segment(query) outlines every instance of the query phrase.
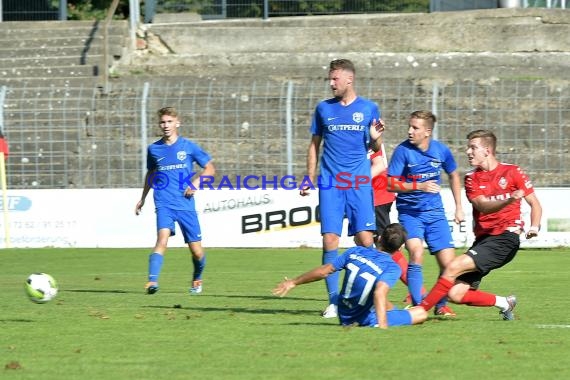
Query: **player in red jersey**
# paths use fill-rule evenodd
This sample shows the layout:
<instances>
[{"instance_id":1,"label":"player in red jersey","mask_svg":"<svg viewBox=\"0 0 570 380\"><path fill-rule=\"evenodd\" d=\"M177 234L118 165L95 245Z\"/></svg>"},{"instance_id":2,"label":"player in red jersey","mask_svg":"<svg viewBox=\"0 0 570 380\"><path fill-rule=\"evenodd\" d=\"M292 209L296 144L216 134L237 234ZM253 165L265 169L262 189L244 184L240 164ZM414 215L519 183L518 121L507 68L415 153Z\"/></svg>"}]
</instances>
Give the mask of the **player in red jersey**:
<instances>
[{"instance_id":1,"label":"player in red jersey","mask_svg":"<svg viewBox=\"0 0 570 380\"><path fill-rule=\"evenodd\" d=\"M452 302L472 306L487 307L494 306L500 309L500 314L504 320L514 320L513 310L517 301L514 295L504 297L478 290L481 281L490 271L504 266L514 258L520 246L520 234L524 234L524 224L521 217L521 198L525 200L531 208L530 219L532 224L526 233L527 240L539 234L542 209L531 182L521 168L516 165L502 163L497 160L495 153L497 139L493 132L486 130L477 130L468 134L467 156L470 164L475 169L465 175L465 189L467 197L473 208L475 242L468 251L452 260L429 293L420 305L429 311L446 293Z\"/></svg>"}]
</instances>

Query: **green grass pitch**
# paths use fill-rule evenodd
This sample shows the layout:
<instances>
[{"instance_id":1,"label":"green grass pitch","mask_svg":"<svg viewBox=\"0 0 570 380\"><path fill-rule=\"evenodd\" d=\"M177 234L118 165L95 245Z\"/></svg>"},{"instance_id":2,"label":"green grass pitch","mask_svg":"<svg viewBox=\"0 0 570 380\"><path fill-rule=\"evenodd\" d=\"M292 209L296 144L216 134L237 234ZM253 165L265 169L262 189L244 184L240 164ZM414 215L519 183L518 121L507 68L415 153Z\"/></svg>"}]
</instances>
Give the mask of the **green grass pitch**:
<instances>
[{"instance_id":1,"label":"green grass pitch","mask_svg":"<svg viewBox=\"0 0 570 380\"><path fill-rule=\"evenodd\" d=\"M324 282L312 283L295 289L284 299L272 297L270 289L285 276L295 276L320 263L320 251L315 249L209 249L204 280L204 293L192 297L188 292L192 265L187 250L176 248L167 253L160 281L161 290L156 295L144 295L149 250L143 249L6 249L0 251L2 266L0 277L0 379L153 379L398 379L416 377L424 379L570 379L570 319L569 315L570 253L568 249L521 250L513 262L484 279L482 289L503 295L513 292L518 296L517 321L501 321L497 309L454 306L458 318L449 320L432 317L423 325L382 330L366 328L342 328L333 320L323 320L319 314L326 305ZM46 304L33 304L24 295L23 284L28 274L39 271L49 273L59 281L60 293L56 299ZM435 259L425 256L426 284L431 287L436 276ZM406 291L401 283L391 293L391 300L399 306Z\"/></svg>"}]
</instances>

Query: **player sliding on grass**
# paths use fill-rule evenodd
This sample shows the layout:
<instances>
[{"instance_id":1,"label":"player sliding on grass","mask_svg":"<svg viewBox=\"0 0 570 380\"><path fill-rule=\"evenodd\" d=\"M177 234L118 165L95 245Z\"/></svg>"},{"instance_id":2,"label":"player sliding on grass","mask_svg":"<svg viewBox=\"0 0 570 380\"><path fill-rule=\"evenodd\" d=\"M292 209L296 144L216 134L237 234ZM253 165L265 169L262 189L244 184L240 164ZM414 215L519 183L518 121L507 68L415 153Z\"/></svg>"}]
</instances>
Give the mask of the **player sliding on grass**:
<instances>
[{"instance_id":1,"label":"player sliding on grass","mask_svg":"<svg viewBox=\"0 0 570 380\"><path fill-rule=\"evenodd\" d=\"M141 199L137 204L135 212L138 215L144 205L147 194L153 188L154 201L156 209L157 233L157 238L155 246L149 257L148 281L145 287L147 294L154 294L159 290L158 282L169 237L175 234L175 222L177 222L191 253L194 269L192 285L190 289L191 293L197 294L202 292L202 274L206 260L206 256L201 244L202 236L195 206L194 193L199 187L200 176L194 176L193 167L195 162L204 170L200 175L211 176L215 175L215 169L210 156L197 145L189 140L179 135L180 122L177 110L172 107L165 107L158 110L159 124L163 135L161 139L148 146L147 155L147 172Z\"/></svg>"},{"instance_id":2,"label":"player sliding on grass","mask_svg":"<svg viewBox=\"0 0 570 380\"><path fill-rule=\"evenodd\" d=\"M515 257L520 245L520 236L524 231L524 225L521 216L521 199L524 198L531 208L530 219L531 225L526 234L527 240L538 235L542 213L542 208L528 177L518 166L499 162L495 155L497 139L493 132L486 130L477 130L468 134L467 155L470 165L476 168L465 175L465 188L467 197L473 207L474 232L476 240L470 249L450 262L432 289L420 305L428 311L442 297L446 295L454 303L485 307L496 306L504 320L514 320L513 310L517 301L514 295L503 297L478 290L481 280L491 271L507 264Z\"/></svg>"},{"instance_id":3,"label":"player sliding on grass","mask_svg":"<svg viewBox=\"0 0 570 380\"><path fill-rule=\"evenodd\" d=\"M397 310L388 300L388 291L399 279L401 272L399 267L386 252L391 253L401 249L406 239L406 232L400 224L395 223L387 226L382 233L379 243L379 250L371 247L356 246L349 249L339 256L331 263L327 263L293 279L288 279L278 284L272 293L277 296L283 297L296 286L324 279L332 274L341 270L346 270L337 304L338 316L341 325L355 325L367 327L377 327L385 329L394 326L419 324L427 320L427 313L422 307L415 307L405 310Z\"/></svg>"}]
</instances>

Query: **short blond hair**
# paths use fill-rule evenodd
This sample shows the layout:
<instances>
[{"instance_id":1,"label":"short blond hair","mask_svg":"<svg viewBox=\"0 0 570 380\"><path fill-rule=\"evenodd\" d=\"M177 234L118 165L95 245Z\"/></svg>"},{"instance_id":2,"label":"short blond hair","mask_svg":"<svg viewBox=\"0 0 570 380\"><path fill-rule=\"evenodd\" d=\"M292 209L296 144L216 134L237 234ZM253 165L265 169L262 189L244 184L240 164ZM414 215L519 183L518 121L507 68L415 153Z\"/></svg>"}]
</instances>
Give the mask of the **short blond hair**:
<instances>
[{"instance_id":1,"label":"short blond hair","mask_svg":"<svg viewBox=\"0 0 570 380\"><path fill-rule=\"evenodd\" d=\"M414 119L419 119L426 120L428 123L428 129L433 129L437 120L436 115L431 112L432 111L422 110L419 110L412 112L409 117L411 119L416 118Z\"/></svg>"},{"instance_id":2,"label":"short blond hair","mask_svg":"<svg viewBox=\"0 0 570 380\"><path fill-rule=\"evenodd\" d=\"M179 114L177 110L173 107L168 106L166 107L160 108L157 112L159 119L163 116L171 116L177 118L178 118Z\"/></svg>"},{"instance_id":3,"label":"short blond hair","mask_svg":"<svg viewBox=\"0 0 570 380\"><path fill-rule=\"evenodd\" d=\"M470 140L477 138L480 138L483 146L490 148L491 152L495 155L497 140L496 135L492 131L488 130L476 130L471 132L467 135L467 139Z\"/></svg>"}]
</instances>

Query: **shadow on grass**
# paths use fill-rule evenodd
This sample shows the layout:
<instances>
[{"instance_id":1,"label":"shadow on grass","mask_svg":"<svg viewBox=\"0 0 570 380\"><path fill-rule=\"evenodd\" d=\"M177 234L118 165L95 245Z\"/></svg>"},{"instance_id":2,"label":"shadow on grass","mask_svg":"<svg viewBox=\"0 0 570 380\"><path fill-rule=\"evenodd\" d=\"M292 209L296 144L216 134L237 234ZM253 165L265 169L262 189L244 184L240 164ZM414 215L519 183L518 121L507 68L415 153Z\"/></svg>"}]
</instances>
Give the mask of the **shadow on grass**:
<instances>
[{"instance_id":1,"label":"shadow on grass","mask_svg":"<svg viewBox=\"0 0 570 380\"><path fill-rule=\"evenodd\" d=\"M326 300L322 298L318 298L294 297L289 296L282 298L274 296L270 294L266 295L236 295L214 294L210 295L206 294L201 294L200 297L226 298L244 298L248 299L269 300L274 300L279 299L293 301L319 301L326 302Z\"/></svg>"},{"instance_id":2,"label":"shadow on grass","mask_svg":"<svg viewBox=\"0 0 570 380\"><path fill-rule=\"evenodd\" d=\"M112 289L65 289L64 292L86 293L107 293L118 294L137 293L141 293L139 292L135 292L122 290Z\"/></svg>"},{"instance_id":3,"label":"shadow on grass","mask_svg":"<svg viewBox=\"0 0 570 380\"><path fill-rule=\"evenodd\" d=\"M0 324L5 323L33 323L38 321L27 319L0 319Z\"/></svg>"},{"instance_id":4,"label":"shadow on grass","mask_svg":"<svg viewBox=\"0 0 570 380\"><path fill-rule=\"evenodd\" d=\"M268 309L258 308L230 307L199 307L201 306L183 307L180 305L169 306L151 305L141 307L145 308L170 309L175 309L208 312L224 312L237 313L260 314L266 314L275 315L280 314L303 315L318 315L318 311L313 309L309 310L295 309L296 310L284 309Z\"/></svg>"}]
</instances>

